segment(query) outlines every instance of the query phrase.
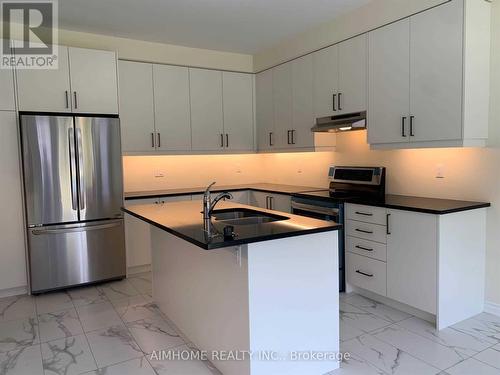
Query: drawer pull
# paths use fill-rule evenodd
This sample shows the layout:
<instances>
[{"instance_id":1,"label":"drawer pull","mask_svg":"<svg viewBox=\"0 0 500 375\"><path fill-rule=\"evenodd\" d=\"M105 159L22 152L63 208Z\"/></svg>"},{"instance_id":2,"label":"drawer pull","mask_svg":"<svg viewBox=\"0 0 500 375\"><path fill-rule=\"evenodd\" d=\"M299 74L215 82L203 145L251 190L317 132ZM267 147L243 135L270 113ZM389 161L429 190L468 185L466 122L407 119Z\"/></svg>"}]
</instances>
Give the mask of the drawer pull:
<instances>
[{"instance_id":1,"label":"drawer pull","mask_svg":"<svg viewBox=\"0 0 500 375\"><path fill-rule=\"evenodd\" d=\"M372 252L373 250L374 249L367 248L357 245L355 247L362 250Z\"/></svg>"},{"instance_id":2,"label":"drawer pull","mask_svg":"<svg viewBox=\"0 0 500 375\"><path fill-rule=\"evenodd\" d=\"M368 234L373 234L373 231L364 230L356 228L355 231Z\"/></svg>"},{"instance_id":3,"label":"drawer pull","mask_svg":"<svg viewBox=\"0 0 500 375\"><path fill-rule=\"evenodd\" d=\"M373 277L374 276L373 274L369 274L359 270L356 270L356 273L369 277Z\"/></svg>"},{"instance_id":4,"label":"drawer pull","mask_svg":"<svg viewBox=\"0 0 500 375\"><path fill-rule=\"evenodd\" d=\"M368 213L356 211L355 213L359 215L368 216L373 216L373 213Z\"/></svg>"}]
</instances>

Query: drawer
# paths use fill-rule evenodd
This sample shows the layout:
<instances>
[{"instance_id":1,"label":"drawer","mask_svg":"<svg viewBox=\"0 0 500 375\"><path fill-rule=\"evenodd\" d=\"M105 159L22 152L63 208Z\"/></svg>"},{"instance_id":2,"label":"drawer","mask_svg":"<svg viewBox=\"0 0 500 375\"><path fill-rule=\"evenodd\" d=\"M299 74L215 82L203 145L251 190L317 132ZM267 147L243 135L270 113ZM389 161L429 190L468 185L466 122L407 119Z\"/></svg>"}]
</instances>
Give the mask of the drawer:
<instances>
[{"instance_id":1,"label":"drawer","mask_svg":"<svg viewBox=\"0 0 500 375\"><path fill-rule=\"evenodd\" d=\"M374 241L382 243L386 243L386 239L387 235L386 233L387 227L381 225L351 220L345 220L345 231L348 236Z\"/></svg>"},{"instance_id":2,"label":"drawer","mask_svg":"<svg viewBox=\"0 0 500 375\"><path fill-rule=\"evenodd\" d=\"M386 262L387 254L387 245L378 242L366 240L349 236L346 236L346 251L360 255Z\"/></svg>"},{"instance_id":3,"label":"drawer","mask_svg":"<svg viewBox=\"0 0 500 375\"><path fill-rule=\"evenodd\" d=\"M371 223L382 225L386 225L386 209L381 207L377 207L361 205L353 204L346 204L345 213L346 220L348 219Z\"/></svg>"},{"instance_id":4,"label":"drawer","mask_svg":"<svg viewBox=\"0 0 500 375\"><path fill-rule=\"evenodd\" d=\"M350 253L346 253L346 279L349 284L363 289L368 290L383 296L386 296L386 286L387 276L386 263L355 254Z\"/></svg>"}]
</instances>

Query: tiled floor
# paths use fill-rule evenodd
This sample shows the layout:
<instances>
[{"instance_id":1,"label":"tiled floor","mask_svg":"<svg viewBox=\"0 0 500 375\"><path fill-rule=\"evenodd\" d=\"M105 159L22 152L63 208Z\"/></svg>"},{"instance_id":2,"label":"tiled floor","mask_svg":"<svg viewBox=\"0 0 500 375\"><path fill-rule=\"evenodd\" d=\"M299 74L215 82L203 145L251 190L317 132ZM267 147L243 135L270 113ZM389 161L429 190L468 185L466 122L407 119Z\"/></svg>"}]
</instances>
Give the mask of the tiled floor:
<instances>
[{"instance_id":1,"label":"tiled floor","mask_svg":"<svg viewBox=\"0 0 500 375\"><path fill-rule=\"evenodd\" d=\"M208 363L197 361L153 361L149 355L154 349L191 350L152 302L150 274L142 274L122 281L34 297L25 296L0 299L0 375L104 374L109 375L206 375L221 374ZM341 295L341 350L350 354L350 360L342 363L341 369L334 371L331 375L359 375L382 374L420 375L432 374L500 375L500 318L484 313L437 333L429 323L405 313L366 299L358 295Z\"/></svg>"}]
</instances>

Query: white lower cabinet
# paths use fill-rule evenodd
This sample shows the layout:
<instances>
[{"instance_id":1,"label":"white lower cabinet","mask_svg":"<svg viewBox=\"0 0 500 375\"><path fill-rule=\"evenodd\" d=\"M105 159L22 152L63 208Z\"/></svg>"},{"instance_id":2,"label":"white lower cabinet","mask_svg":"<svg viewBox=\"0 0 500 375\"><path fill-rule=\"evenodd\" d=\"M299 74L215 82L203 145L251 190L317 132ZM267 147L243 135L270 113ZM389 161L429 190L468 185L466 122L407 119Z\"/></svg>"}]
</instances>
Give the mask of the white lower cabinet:
<instances>
[{"instance_id":1,"label":"white lower cabinet","mask_svg":"<svg viewBox=\"0 0 500 375\"><path fill-rule=\"evenodd\" d=\"M358 255L353 253L347 252L346 257L346 277L348 283L381 295L386 295L387 274L386 263L363 256Z\"/></svg>"},{"instance_id":2,"label":"white lower cabinet","mask_svg":"<svg viewBox=\"0 0 500 375\"><path fill-rule=\"evenodd\" d=\"M256 207L279 211L287 213L291 213L291 196L284 194L269 193L265 192L255 191L250 191L250 197L249 204Z\"/></svg>"}]
</instances>

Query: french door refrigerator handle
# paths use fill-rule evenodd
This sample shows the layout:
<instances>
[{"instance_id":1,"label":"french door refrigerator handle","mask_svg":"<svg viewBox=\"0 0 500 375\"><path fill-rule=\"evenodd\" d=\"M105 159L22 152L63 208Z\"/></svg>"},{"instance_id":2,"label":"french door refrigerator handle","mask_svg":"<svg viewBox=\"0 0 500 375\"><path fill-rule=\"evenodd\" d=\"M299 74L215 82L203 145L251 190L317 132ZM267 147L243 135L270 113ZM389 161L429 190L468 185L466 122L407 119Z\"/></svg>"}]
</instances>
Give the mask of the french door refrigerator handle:
<instances>
[{"instance_id":1,"label":"french door refrigerator handle","mask_svg":"<svg viewBox=\"0 0 500 375\"><path fill-rule=\"evenodd\" d=\"M77 93L76 91L73 92L74 96L74 108L76 109L78 108Z\"/></svg>"},{"instance_id":2,"label":"french door refrigerator handle","mask_svg":"<svg viewBox=\"0 0 500 375\"><path fill-rule=\"evenodd\" d=\"M74 128L68 128L68 138L70 165L71 192L72 210L78 210L77 187L77 183L76 174L77 172L75 156L75 147Z\"/></svg>"},{"instance_id":3,"label":"french door refrigerator handle","mask_svg":"<svg viewBox=\"0 0 500 375\"><path fill-rule=\"evenodd\" d=\"M77 232L89 231L107 229L117 227L121 225L121 220L114 222L105 224L93 225L80 225L72 227L53 229L36 229L32 230L32 235L55 234L59 234Z\"/></svg>"},{"instance_id":4,"label":"french door refrigerator handle","mask_svg":"<svg viewBox=\"0 0 500 375\"><path fill-rule=\"evenodd\" d=\"M85 197L84 193L85 189L84 171L84 164L82 150L83 146L82 141L82 136L81 129L77 128L76 131L77 144L78 166L79 177L78 181L79 201L80 210L85 209Z\"/></svg>"}]
</instances>

